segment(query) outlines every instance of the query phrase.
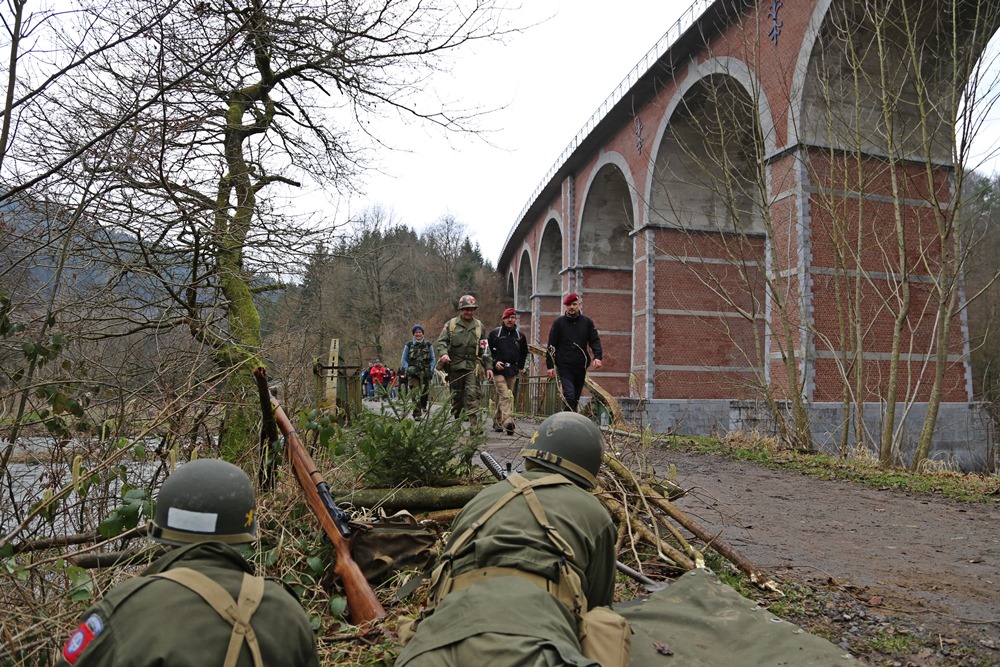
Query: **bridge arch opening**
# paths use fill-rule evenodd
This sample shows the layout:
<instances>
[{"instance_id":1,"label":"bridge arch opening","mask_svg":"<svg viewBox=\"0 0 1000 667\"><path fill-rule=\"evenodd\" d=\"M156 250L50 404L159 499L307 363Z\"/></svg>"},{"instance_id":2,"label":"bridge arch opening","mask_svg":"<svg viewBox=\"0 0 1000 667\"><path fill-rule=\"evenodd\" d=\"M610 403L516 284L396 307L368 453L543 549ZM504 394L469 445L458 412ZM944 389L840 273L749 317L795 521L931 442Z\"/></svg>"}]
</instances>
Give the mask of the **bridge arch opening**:
<instances>
[{"instance_id":1,"label":"bridge arch opening","mask_svg":"<svg viewBox=\"0 0 1000 667\"><path fill-rule=\"evenodd\" d=\"M813 40L805 44L799 61L805 60L798 104L789 107L800 141L809 146L841 149L856 153L907 158L941 164L953 163L956 117L961 121L962 88L974 74L973 67L985 48L988 37L996 31L1000 14L995 7L987 9L979 3L929 3L915 6L903 16L876 16L869 3L850 0L830 3Z\"/></svg>"},{"instance_id":2,"label":"bridge arch opening","mask_svg":"<svg viewBox=\"0 0 1000 667\"><path fill-rule=\"evenodd\" d=\"M764 181L762 169L763 147L757 108L746 88L732 77L716 73L705 77L688 89L674 110L657 149L650 192L650 223L690 230L726 233L760 233L764 232Z\"/></svg>"},{"instance_id":3,"label":"bridge arch opening","mask_svg":"<svg viewBox=\"0 0 1000 667\"><path fill-rule=\"evenodd\" d=\"M557 220L550 218L544 228L539 246L537 274L537 293L544 295L560 295L562 288L563 244L563 235Z\"/></svg>"},{"instance_id":4,"label":"bridge arch opening","mask_svg":"<svg viewBox=\"0 0 1000 667\"><path fill-rule=\"evenodd\" d=\"M631 269L633 256L632 241L630 235L634 228L635 214L631 187L621 169L616 164L610 163L601 167L589 185L583 207L580 231L578 261L581 266L605 266Z\"/></svg>"},{"instance_id":5,"label":"bridge arch opening","mask_svg":"<svg viewBox=\"0 0 1000 667\"><path fill-rule=\"evenodd\" d=\"M521 255L518 268L518 275L515 299L515 309L522 312L531 310L531 300L534 291L533 287L531 261L529 252L525 249Z\"/></svg>"}]
</instances>

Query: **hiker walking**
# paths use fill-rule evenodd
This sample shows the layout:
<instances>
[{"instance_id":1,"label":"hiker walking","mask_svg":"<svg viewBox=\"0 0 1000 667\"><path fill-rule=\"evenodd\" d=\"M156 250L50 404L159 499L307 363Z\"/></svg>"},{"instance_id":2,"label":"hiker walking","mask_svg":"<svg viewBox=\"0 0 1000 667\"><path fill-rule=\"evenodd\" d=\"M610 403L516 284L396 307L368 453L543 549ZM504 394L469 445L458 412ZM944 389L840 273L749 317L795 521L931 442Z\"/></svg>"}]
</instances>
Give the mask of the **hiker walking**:
<instances>
[{"instance_id":1,"label":"hiker walking","mask_svg":"<svg viewBox=\"0 0 1000 667\"><path fill-rule=\"evenodd\" d=\"M413 337L404 347L401 359L401 369L406 378L406 385L409 391L419 391L413 412L413 418L419 420L423 413L427 411L431 377L435 366L435 354L433 346L425 337L424 327L420 324L414 324L411 331Z\"/></svg>"},{"instance_id":2,"label":"hiker walking","mask_svg":"<svg viewBox=\"0 0 1000 667\"><path fill-rule=\"evenodd\" d=\"M551 326L547 345L546 364L548 376L554 378L558 374L563 405L563 410L575 412L585 383L587 369L592 365L594 371L602 367L602 347L597 329L593 321L581 313L581 301L578 294L570 293L564 298L565 314L557 318Z\"/></svg>"},{"instance_id":3,"label":"hiker walking","mask_svg":"<svg viewBox=\"0 0 1000 667\"><path fill-rule=\"evenodd\" d=\"M383 365L379 359L375 359L370 372L373 388L373 399L379 402L385 391L386 378L389 370Z\"/></svg>"},{"instance_id":4,"label":"hiker walking","mask_svg":"<svg viewBox=\"0 0 1000 667\"><path fill-rule=\"evenodd\" d=\"M448 386L451 393L451 411L456 419L464 408L469 416L470 425L474 428L479 424L479 410L481 395L479 368L485 369L486 378L492 381L493 373L488 344L482 322L475 318L475 311L479 307L474 296L464 295L459 299L458 308L460 315L446 322L436 342L436 350L439 362L446 374Z\"/></svg>"},{"instance_id":5,"label":"hiker walking","mask_svg":"<svg viewBox=\"0 0 1000 667\"><path fill-rule=\"evenodd\" d=\"M497 390L498 400L493 419L493 431L500 432L506 430L507 435L513 435L515 426L513 418L514 408L514 389L518 376L523 372L528 352L528 347L525 335L517 328L517 316L515 308L507 308L502 314L502 325L489 332L488 343L493 362L494 375L493 381Z\"/></svg>"}]
</instances>

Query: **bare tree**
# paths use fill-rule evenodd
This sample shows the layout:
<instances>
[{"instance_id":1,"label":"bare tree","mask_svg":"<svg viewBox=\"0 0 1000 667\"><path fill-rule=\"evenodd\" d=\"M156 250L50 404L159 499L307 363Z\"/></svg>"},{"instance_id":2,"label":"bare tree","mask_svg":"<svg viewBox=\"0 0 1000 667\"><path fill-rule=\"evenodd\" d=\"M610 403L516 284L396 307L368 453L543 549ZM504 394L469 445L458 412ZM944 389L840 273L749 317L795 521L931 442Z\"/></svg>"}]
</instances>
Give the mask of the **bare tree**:
<instances>
[{"instance_id":1,"label":"bare tree","mask_svg":"<svg viewBox=\"0 0 1000 667\"><path fill-rule=\"evenodd\" d=\"M957 2L919 3L884 2L843 6L829 16L822 55L827 105L816 114L831 147L824 162L837 166L825 204L841 264L837 287L843 287L844 322L853 343L853 357L841 367L858 403L855 436L860 443L865 438L860 406L873 394L863 350L876 349L886 321L891 321L887 379L873 389L882 402L882 429L877 438L880 461L887 466L906 458L917 468L929 457L941 403L957 393L964 397L964 382L956 380L956 366L965 355L959 319L964 308L962 278L976 232L968 227L978 217L965 212L971 203L965 181L974 168L971 150L983 120L997 100L995 69L983 55L1000 17L994 8ZM911 450L907 445L903 427L911 407L922 400L927 406L920 434ZM856 210L837 190L858 193ZM888 193L889 203L879 201Z\"/></svg>"},{"instance_id":2,"label":"bare tree","mask_svg":"<svg viewBox=\"0 0 1000 667\"><path fill-rule=\"evenodd\" d=\"M131 311L132 331L183 327L214 352L217 372L225 378L226 411L221 448L231 454L244 448L251 420L243 398L251 384L247 372L257 362L263 336L254 296L288 273L287 260L329 238L330 225L303 226L301 218L280 207L274 196L306 179L346 191L369 156L365 150L379 139L366 133L368 117L395 114L453 131L472 131L477 110L430 103L424 94L430 74L447 65L447 54L476 40L503 36L499 5L492 0L337 2L330 0L254 2L244 5L136 0L107 6L100 2L64 19L84 22L88 42L64 44L67 60L82 52L93 54L76 67L65 68L20 107L16 137L9 150L8 194L33 185L68 203L81 202L82 183L96 176L105 186L82 210L97 232L92 242L121 276L141 275L157 284L145 303Z\"/></svg>"}]
</instances>

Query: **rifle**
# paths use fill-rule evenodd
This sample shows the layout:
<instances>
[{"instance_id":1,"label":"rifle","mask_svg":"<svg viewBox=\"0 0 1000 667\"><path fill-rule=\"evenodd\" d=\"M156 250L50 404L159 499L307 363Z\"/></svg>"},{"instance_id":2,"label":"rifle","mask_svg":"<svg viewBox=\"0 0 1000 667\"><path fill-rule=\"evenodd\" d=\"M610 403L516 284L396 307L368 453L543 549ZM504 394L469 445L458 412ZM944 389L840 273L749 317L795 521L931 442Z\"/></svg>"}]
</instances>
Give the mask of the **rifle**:
<instances>
[{"instance_id":1,"label":"rifle","mask_svg":"<svg viewBox=\"0 0 1000 667\"><path fill-rule=\"evenodd\" d=\"M616 560L616 569L626 575L632 578L641 584L646 591L653 592L666 588L666 584L655 581L621 562ZM505 479L511 472L509 462L506 471L501 465L488 451L480 451L480 458L487 469L499 480Z\"/></svg>"},{"instance_id":2,"label":"rifle","mask_svg":"<svg viewBox=\"0 0 1000 667\"><path fill-rule=\"evenodd\" d=\"M334 568L345 589L348 610L354 623L360 624L385 616L385 611L350 553L350 539L352 532L349 524L350 516L336 505L327 484L299 438L276 398L272 394L270 401L276 423L285 439L286 455L291 461L296 478L304 492L308 503L334 548L336 558ZM256 368L253 373L258 386L267 386L266 371L262 368Z\"/></svg>"}]
</instances>

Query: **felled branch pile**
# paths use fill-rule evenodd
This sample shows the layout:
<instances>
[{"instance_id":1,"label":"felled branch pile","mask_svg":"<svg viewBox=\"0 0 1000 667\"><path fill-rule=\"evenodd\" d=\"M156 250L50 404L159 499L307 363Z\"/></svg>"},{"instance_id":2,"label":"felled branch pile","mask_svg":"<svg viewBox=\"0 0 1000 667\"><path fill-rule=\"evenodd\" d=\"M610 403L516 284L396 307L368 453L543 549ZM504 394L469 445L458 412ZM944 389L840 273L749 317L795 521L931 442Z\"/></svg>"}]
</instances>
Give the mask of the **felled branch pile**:
<instances>
[{"instance_id":1,"label":"felled branch pile","mask_svg":"<svg viewBox=\"0 0 1000 667\"><path fill-rule=\"evenodd\" d=\"M763 571L720 537L712 534L681 510L661 490L663 485L655 480L642 478L628 468L614 454L606 454L600 479L601 485L597 496L619 524L619 547L628 541L629 547L636 555L642 544L655 550L658 559L669 568L684 571L704 566L704 554L690 542L696 540L726 559L759 587L778 591L776 583Z\"/></svg>"}]
</instances>

